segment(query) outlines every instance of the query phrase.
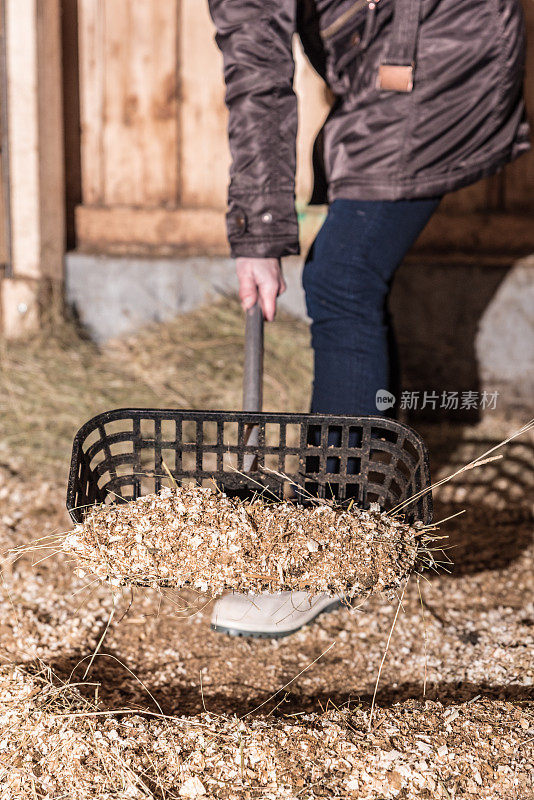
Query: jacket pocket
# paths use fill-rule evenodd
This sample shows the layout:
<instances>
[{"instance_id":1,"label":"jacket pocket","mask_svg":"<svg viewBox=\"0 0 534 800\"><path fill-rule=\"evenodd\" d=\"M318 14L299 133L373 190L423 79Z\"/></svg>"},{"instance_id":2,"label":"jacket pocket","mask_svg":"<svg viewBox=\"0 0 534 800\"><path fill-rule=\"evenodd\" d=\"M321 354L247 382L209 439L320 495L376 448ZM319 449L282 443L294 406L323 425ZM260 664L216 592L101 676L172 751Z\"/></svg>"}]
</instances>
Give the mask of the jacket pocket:
<instances>
[{"instance_id":1,"label":"jacket pocket","mask_svg":"<svg viewBox=\"0 0 534 800\"><path fill-rule=\"evenodd\" d=\"M376 8L380 0L355 0L339 14L339 15L320 31L326 55L326 79L331 89L338 95L343 95L350 91L353 86L353 81L358 69L359 60L373 37L376 15Z\"/></svg>"}]
</instances>

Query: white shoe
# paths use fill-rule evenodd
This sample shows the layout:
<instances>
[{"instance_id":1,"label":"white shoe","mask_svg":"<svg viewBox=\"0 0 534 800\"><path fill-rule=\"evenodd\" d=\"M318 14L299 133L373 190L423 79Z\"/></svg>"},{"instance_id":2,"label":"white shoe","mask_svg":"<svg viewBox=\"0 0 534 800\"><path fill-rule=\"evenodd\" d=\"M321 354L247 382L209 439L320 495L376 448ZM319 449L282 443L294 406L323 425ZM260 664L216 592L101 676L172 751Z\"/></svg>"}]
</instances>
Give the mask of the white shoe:
<instances>
[{"instance_id":1,"label":"white shoe","mask_svg":"<svg viewBox=\"0 0 534 800\"><path fill-rule=\"evenodd\" d=\"M212 630L236 636L246 636L266 638L279 638L292 634L313 620L320 614L338 608L342 602L342 597L338 596L333 597L323 593L314 595L298 591L289 591L276 594L265 593L257 595L233 593L224 595L215 603L211 621Z\"/></svg>"}]
</instances>

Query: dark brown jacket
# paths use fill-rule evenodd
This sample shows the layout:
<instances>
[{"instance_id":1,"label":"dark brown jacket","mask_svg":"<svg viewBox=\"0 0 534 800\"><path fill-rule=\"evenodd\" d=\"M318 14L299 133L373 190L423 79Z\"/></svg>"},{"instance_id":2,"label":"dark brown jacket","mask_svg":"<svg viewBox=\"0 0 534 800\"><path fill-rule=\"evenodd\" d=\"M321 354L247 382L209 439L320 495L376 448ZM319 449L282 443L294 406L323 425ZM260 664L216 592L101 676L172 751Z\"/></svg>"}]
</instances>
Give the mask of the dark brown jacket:
<instances>
[{"instance_id":1,"label":"dark brown jacket","mask_svg":"<svg viewBox=\"0 0 534 800\"><path fill-rule=\"evenodd\" d=\"M294 187L296 155L297 105L292 86L294 71L292 36L297 31L310 61L337 97L314 145L314 188L310 203L325 203L337 198L389 200L435 196L461 187L490 174L529 149L529 130L522 97L525 50L524 20L520 0L282 0L209 0L210 11L217 30L216 41L223 54L232 160L228 198L227 227L232 256L281 256L300 253Z\"/></svg>"}]
</instances>

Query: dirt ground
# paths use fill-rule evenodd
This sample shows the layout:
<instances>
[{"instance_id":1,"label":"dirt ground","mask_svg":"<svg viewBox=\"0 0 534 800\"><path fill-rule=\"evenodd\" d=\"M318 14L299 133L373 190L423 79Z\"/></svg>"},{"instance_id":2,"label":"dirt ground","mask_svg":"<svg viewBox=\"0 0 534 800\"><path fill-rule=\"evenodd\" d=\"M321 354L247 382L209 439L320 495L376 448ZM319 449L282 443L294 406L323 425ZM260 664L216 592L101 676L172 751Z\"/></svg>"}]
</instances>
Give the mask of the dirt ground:
<instances>
[{"instance_id":1,"label":"dirt ground","mask_svg":"<svg viewBox=\"0 0 534 800\"><path fill-rule=\"evenodd\" d=\"M189 592L124 591L119 597L98 583L85 585L63 555L36 549L15 561L7 551L71 526L64 507L66 454L51 458L37 442L34 459L29 435L21 445L14 430L0 451L0 552L4 553L0 606L0 799L22 798L193 797L236 798L485 798L527 800L534 796L534 743L533 438L527 435L505 446L502 459L458 477L435 492L435 520L466 510L441 526L442 542L454 564L452 571L409 581L382 670L370 732L370 708L375 684L398 603L375 597L359 610L339 609L291 637L276 641L233 639L210 631L210 598ZM434 480L443 477L500 441L526 421L500 418L495 414L477 425L419 425L429 447ZM59 416L53 401L36 400L51 438L64 436L84 421L74 389ZM88 358L86 370L125 368L121 348ZM22 364L23 349L3 353L2 370ZM27 370L37 372L47 354L36 348ZM306 409L308 385L304 380L293 404ZM11 397L17 398L17 369L10 369ZM74 341L64 346L66 365L73 356L67 349L82 347ZM239 372L227 376L238 395ZM16 425L14 408L6 400L5 412ZM287 321L287 341L294 341L293 321ZM142 364L144 380L150 382L149 366ZM140 379L133 370L129 392ZM96 658L90 659L105 633Z\"/></svg>"}]
</instances>

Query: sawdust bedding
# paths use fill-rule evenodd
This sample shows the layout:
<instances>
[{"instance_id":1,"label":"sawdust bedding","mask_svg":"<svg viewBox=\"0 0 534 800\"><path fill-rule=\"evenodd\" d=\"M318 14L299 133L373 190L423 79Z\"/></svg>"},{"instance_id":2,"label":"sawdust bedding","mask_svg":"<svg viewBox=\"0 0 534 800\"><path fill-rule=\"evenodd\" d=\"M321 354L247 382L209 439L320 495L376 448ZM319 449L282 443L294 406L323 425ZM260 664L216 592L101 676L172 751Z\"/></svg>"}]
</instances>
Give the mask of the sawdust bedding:
<instances>
[{"instance_id":1,"label":"sawdust bedding","mask_svg":"<svg viewBox=\"0 0 534 800\"><path fill-rule=\"evenodd\" d=\"M96 506L90 509L85 518L65 539L64 550L76 558L82 570L114 584L171 585L178 588L189 585L201 591L216 593L229 589L244 592L303 590L360 596L397 590L415 567L423 532L377 510L367 511L343 508L324 502L302 507L289 502L276 503L259 497L251 502L229 497L210 488L189 486L162 489L160 493L141 497L135 501Z\"/></svg>"},{"instance_id":2,"label":"sawdust bedding","mask_svg":"<svg viewBox=\"0 0 534 800\"><path fill-rule=\"evenodd\" d=\"M435 493L436 519L445 519L467 507L467 513L444 524L457 567L452 575L427 573L428 581L409 582L383 670L372 732L367 732L370 699L397 604L375 595L357 613L341 608L281 643L232 639L209 632L210 607L200 595L196 614L188 589L178 612L177 597L165 591L140 590L117 601L105 583L77 577L64 555L42 550L4 557L0 587L0 740L0 800L205 797L210 798L310 798L528 800L534 796L533 634L532 441L508 445L506 459L464 474ZM44 535L57 536L70 525L64 509L64 459L79 420L108 407L127 405L135 393L138 405L235 408L240 403L242 316L225 301L215 312L230 317L214 344L214 313L198 312L197 323L207 326L202 360L189 344L203 339L184 317L153 332L152 348L141 338L107 363L71 336L65 358L48 336L29 350L26 341L2 357L0 380L6 375L0 407L0 544L3 553L18 545L30 547ZM307 400L310 368L307 326L286 325L281 317L267 350L266 406L299 410ZM430 447L435 480L445 476L505 436L516 423L491 416L484 424L461 429L451 425L420 430ZM173 720L115 711L124 707L156 710L144 687L150 690ZM104 629L107 636L81 695L76 687ZM70 686L29 668L37 661L51 665ZM299 678L256 713L240 718L299 674ZM67 374L72 377L67 393L55 391ZM335 647L303 674L303 670L336 641ZM423 676L427 677L427 700L423 699ZM287 376L286 364L300 371ZM136 374L123 374L134 363Z\"/></svg>"},{"instance_id":3,"label":"sawdust bedding","mask_svg":"<svg viewBox=\"0 0 534 800\"><path fill-rule=\"evenodd\" d=\"M76 672L69 687L45 673L37 676L31 666L36 659L61 666L62 681L67 681L77 662L93 652L113 606L110 592L100 581L83 591L86 581L76 577L61 555L42 561L43 551L5 564L0 605L0 642L2 657L10 662L0 672L0 800L193 797L234 798L356 798L530 800L534 792L534 716L532 704L532 578L531 514L479 508L448 525L457 561L464 566L457 576L437 575L421 585L426 608L424 624L416 582L409 583L386 663L372 730L368 733L369 701L395 607L374 596L356 617L341 609L283 643L236 641L208 632L209 608L180 621L174 603L155 592L137 593L134 608L126 595L107 636L106 652L117 655L139 678L133 678L108 655L96 661L81 695L73 684L82 679L86 660ZM0 539L3 549L64 529L63 486L30 481L0 469ZM337 646L292 685L292 699L274 710L285 691L255 713L242 718L325 650L335 638ZM155 710L139 679L177 719L162 719L142 713L115 713L123 707ZM428 670L427 700L422 699L423 670ZM438 518L450 515L455 507L437 507ZM250 706L251 682L258 694ZM199 670L204 674L202 696L199 687ZM524 538L526 550L513 551Z\"/></svg>"},{"instance_id":4,"label":"sawdust bedding","mask_svg":"<svg viewBox=\"0 0 534 800\"><path fill-rule=\"evenodd\" d=\"M482 700L446 707L439 702L409 700L387 709L378 709L373 731L367 732L369 711L358 705L289 717L223 717L205 712L192 717L167 717L137 713L101 714L97 705L83 696L75 686L62 684L47 670L37 672L15 666L0 669L0 797L4 800L24 798L129 798L141 800L158 797L223 798L227 800L329 798L463 798L527 800L532 794L533 747L528 735L534 727L533 710L514 708L511 703Z\"/></svg>"}]
</instances>

